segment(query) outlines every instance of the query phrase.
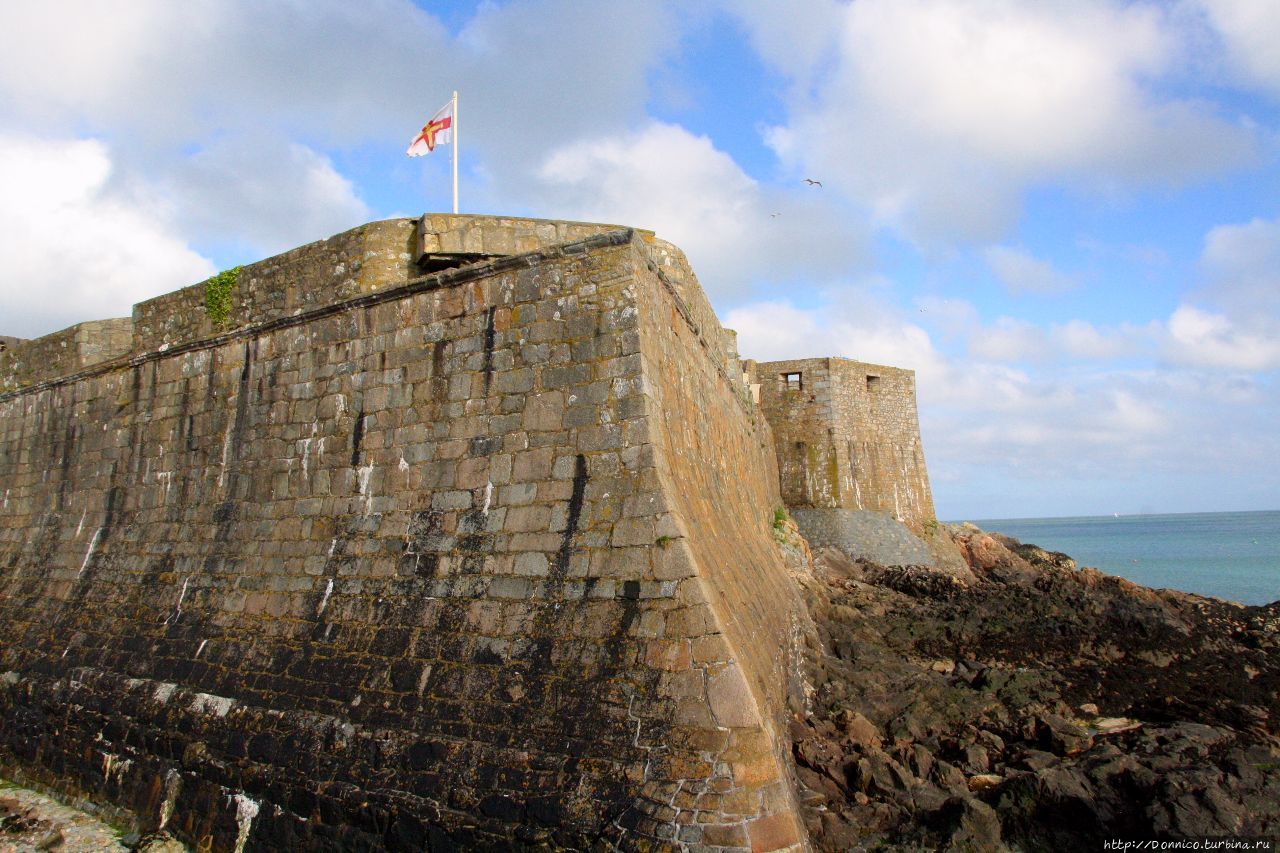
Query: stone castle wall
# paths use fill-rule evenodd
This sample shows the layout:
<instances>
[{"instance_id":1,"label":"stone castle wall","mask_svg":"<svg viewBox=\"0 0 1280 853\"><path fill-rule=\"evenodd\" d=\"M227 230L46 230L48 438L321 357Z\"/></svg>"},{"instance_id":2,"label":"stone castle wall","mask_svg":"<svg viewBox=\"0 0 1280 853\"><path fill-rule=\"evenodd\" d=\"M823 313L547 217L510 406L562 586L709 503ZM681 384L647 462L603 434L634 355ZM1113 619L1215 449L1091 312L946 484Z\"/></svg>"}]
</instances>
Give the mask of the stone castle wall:
<instances>
[{"instance_id":1,"label":"stone castle wall","mask_svg":"<svg viewBox=\"0 0 1280 853\"><path fill-rule=\"evenodd\" d=\"M936 519L918 425L913 371L837 358L823 358L748 364L751 381L760 385L760 403L773 428L781 479L782 496L787 506L823 509L867 510L885 513L918 531Z\"/></svg>"},{"instance_id":2,"label":"stone castle wall","mask_svg":"<svg viewBox=\"0 0 1280 853\"><path fill-rule=\"evenodd\" d=\"M554 246L569 231L456 216L418 231L409 219L377 223L243 270L228 331L207 326L200 285L136 308L131 351L76 363L70 379L28 375L22 389L0 394L0 744L10 765L35 778L123 806L195 843L328 849L612 843L660 848L786 849L803 843L788 776L783 714L802 607L768 536L772 509L780 500L768 429L735 380L732 346L678 254L645 234L593 226L594 236ZM415 255L498 255L462 269L414 278ZM428 243L431 229L461 231L458 253Z\"/></svg>"}]
</instances>

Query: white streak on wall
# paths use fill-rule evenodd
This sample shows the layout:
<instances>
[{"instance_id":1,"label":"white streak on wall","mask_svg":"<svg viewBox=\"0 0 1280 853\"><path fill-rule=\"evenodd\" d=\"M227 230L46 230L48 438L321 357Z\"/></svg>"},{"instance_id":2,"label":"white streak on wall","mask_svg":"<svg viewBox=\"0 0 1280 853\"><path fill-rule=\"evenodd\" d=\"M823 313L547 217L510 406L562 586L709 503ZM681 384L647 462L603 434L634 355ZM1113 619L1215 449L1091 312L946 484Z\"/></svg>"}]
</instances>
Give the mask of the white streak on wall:
<instances>
[{"instance_id":1,"label":"white streak on wall","mask_svg":"<svg viewBox=\"0 0 1280 853\"><path fill-rule=\"evenodd\" d=\"M234 419L229 417L224 437L224 442L222 452L222 465L219 473L218 482L219 489L223 488L231 450L231 444L232 434L234 427Z\"/></svg>"},{"instance_id":2,"label":"white streak on wall","mask_svg":"<svg viewBox=\"0 0 1280 853\"><path fill-rule=\"evenodd\" d=\"M371 496L368 492L369 484L374 467L373 462L367 465L361 466L357 469L358 484L358 492L364 499L363 514L367 515L370 508Z\"/></svg>"},{"instance_id":3,"label":"white streak on wall","mask_svg":"<svg viewBox=\"0 0 1280 853\"><path fill-rule=\"evenodd\" d=\"M164 624L168 624L172 621L176 621L181 616L182 610L182 605L189 585L190 575L184 581L177 601L175 605L175 611L166 618Z\"/></svg>"},{"instance_id":4,"label":"white streak on wall","mask_svg":"<svg viewBox=\"0 0 1280 853\"><path fill-rule=\"evenodd\" d=\"M95 552L100 540L103 530L100 526L95 532L91 540L79 571L77 577L82 575Z\"/></svg>"},{"instance_id":5,"label":"white streak on wall","mask_svg":"<svg viewBox=\"0 0 1280 853\"><path fill-rule=\"evenodd\" d=\"M324 592L316 614L318 618L324 611L333 589L334 583L332 578L327 581L325 592Z\"/></svg>"}]
</instances>

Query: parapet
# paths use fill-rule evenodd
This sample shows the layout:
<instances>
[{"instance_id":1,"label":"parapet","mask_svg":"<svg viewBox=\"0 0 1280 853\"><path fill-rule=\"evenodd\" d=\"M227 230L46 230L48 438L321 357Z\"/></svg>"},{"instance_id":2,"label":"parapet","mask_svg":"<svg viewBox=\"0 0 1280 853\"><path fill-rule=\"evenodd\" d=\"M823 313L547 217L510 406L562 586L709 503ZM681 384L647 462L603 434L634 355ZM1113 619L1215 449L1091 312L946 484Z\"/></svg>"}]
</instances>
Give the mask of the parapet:
<instances>
[{"instance_id":1,"label":"parapet","mask_svg":"<svg viewBox=\"0 0 1280 853\"><path fill-rule=\"evenodd\" d=\"M400 286L434 272L486 260L525 253L625 228L619 225L511 217L427 213L420 218L398 218L369 223L240 268L231 291L225 318L209 316L208 282L202 282L135 304L131 318L82 323L32 341L0 337L0 393L58 378L113 359L164 350L221 335L250 326L267 324L364 295ZM644 241L654 243L652 232L637 231Z\"/></svg>"},{"instance_id":2,"label":"parapet","mask_svg":"<svg viewBox=\"0 0 1280 853\"><path fill-rule=\"evenodd\" d=\"M365 294L396 287L429 273L483 260L527 252L621 228L615 225L472 215L427 214L419 218L393 219L370 223L241 268L231 295L227 320L219 327L205 312L205 283L200 283L134 306L135 351L142 352L210 337L221 332L250 325L266 323Z\"/></svg>"},{"instance_id":3,"label":"parapet","mask_svg":"<svg viewBox=\"0 0 1280 853\"><path fill-rule=\"evenodd\" d=\"M132 347L132 322L128 317L80 323L54 333L30 340L7 337L0 340L0 392L12 390L56 376L70 374L92 365L126 355Z\"/></svg>"}]
</instances>

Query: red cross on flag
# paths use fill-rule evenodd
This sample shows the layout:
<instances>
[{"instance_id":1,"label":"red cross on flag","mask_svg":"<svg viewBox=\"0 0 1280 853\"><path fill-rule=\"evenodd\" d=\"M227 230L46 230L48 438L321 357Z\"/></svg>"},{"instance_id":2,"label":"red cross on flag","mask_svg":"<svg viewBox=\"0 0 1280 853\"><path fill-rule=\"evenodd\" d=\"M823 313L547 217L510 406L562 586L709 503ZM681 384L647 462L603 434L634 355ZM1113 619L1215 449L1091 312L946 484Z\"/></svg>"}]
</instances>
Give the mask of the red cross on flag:
<instances>
[{"instance_id":1,"label":"red cross on flag","mask_svg":"<svg viewBox=\"0 0 1280 853\"><path fill-rule=\"evenodd\" d=\"M433 151L437 144L450 144L453 140L454 103L452 100L441 108L422 129L420 133L414 138L406 152L408 156L421 156Z\"/></svg>"}]
</instances>

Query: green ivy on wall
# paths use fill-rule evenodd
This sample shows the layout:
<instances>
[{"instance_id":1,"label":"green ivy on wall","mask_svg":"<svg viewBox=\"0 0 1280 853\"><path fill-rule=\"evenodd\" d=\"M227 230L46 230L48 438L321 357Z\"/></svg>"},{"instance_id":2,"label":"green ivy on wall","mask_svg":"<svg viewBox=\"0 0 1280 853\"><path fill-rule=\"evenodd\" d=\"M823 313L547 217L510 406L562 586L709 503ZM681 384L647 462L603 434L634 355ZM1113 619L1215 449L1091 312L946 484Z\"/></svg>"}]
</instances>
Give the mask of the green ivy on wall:
<instances>
[{"instance_id":1,"label":"green ivy on wall","mask_svg":"<svg viewBox=\"0 0 1280 853\"><path fill-rule=\"evenodd\" d=\"M216 328L223 328L229 323L232 297L232 293L235 287L241 267L237 266L221 272L205 281L205 308L207 316Z\"/></svg>"}]
</instances>

